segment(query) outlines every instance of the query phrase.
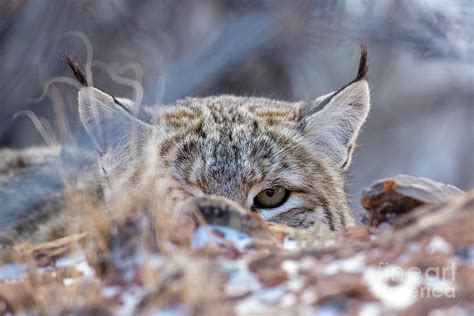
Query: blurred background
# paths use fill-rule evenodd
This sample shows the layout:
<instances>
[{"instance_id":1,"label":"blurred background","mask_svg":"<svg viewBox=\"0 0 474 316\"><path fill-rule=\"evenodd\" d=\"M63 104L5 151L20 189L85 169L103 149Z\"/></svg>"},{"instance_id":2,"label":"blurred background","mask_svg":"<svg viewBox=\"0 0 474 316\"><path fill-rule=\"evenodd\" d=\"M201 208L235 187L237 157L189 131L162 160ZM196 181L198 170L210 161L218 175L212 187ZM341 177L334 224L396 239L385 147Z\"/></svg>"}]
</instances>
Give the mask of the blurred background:
<instances>
[{"instance_id":1,"label":"blurred background","mask_svg":"<svg viewBox=\"0 0 474 316\"><path fill-rule=\"evenodd\" d=\"M61 1L33 0L2 0L0 7L0 147L22 148L45 143L44 134L55 134L58 142L69 144L76 141L87 147L86 137L80 125L76 108L77 89L62 55L65 51L72 51L82 66L89 70L87 74L95 86L113 95L132 98L143 104L161 106L186 96L202 96L222 93L261 96L286 100L309 100L339 88L353 79L357 70L360 42L368 42L370 61L369 80L372 92L372 111L358 143L350 173L348 187L353 205L357 210L360 190L374 180L401 173L427 177L466 189L474 187L474 3L470 0L355 0L307 1L185 0L178 1L130 0L65 0ZM43 127L43 137L38 130L39 122ZM35 125L32 114L39 118Z\"/></svg>"}]
</instances>

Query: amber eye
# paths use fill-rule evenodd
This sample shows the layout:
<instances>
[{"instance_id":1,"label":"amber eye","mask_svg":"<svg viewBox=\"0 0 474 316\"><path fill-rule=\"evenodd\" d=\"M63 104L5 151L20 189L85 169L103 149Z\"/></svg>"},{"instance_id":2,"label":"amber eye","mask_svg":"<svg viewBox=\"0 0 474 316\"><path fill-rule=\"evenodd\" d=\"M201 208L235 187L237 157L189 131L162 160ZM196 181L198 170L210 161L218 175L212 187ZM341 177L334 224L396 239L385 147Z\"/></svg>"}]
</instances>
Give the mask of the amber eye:
<instances>
[{"instance_id":1,"label":"amber eye","mask_svg":"<svg viewBox=\"0 0 474 316\"><path fill-rule=\"evenodd\" d=\"M280 187L274 187L276 188L271 188L261 191L254 199L254 207L259 208L275 208L280 206L284 204L288 198L290 193L287 189Z\"/></svg>"}]
</instances>

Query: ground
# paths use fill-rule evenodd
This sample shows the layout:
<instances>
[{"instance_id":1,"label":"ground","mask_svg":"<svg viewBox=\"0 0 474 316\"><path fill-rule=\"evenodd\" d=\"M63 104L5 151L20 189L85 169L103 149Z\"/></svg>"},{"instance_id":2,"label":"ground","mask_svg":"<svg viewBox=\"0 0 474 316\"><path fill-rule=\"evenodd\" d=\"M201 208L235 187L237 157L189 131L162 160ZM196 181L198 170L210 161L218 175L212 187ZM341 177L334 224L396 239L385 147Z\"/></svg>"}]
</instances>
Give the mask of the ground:
<instances>
[{"instance_id":1,"label":"ground","mask_svg":"<svg viewBox=\"0 0 474 316\"><path fill-rule=\"evenodd\" d=\"M328 315L418 315L429 314L468 315L474 312L474 191L464 193L453 187L418 178L399 176L377 182L363 192L361 200L366 210L366 223L340 233L328 232L319 227L303 232L285 226L266 223L253 216L245 218L250 224L240 227L205 225L197 216L184 216L179 221L178 232L150 243L149 238L145 241L143 232L148 227L142 216L131 215L114 224L104 235L92 238L85 232L37 245L19 245L0 268L0 309L2 313L38 313L69 315L137 314L176 315L295 315L323 314Z\"/></svg>"}]
</instances>

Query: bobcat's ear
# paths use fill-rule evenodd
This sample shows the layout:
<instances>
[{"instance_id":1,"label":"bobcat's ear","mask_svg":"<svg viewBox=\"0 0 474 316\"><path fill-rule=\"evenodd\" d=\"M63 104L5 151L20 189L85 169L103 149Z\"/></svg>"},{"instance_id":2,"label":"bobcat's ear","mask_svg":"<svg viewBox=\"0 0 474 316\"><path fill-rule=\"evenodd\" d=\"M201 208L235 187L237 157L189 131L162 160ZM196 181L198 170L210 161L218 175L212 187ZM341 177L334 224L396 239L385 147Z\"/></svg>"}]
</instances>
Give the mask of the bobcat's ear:
<instances>
[{"instance_id":1,"label":"bobcat's ear","mask_svg":"<svg viewBox=\"0 0 474 316\"><path fill-rule=\"evenodd\" d=\"M370 108L370 94L368 84L366 79L367 67L367 55L365 49L363 49L359 66L359 71L355 80L338 91L319 98L315 101L309 104L305 104L301 110L300 114L304 122L304 135L317 151L322 153L334 163L337 167L345 170L349 166L356 139L362 125L366 119Z\"/></svg>"},{"instance_id":2,"label":"bobcat's ear","mask_svg":"<svg viewBox=\"0 0 474 316\"><path fill-rule=\"evenodd\" d=\"M133 140L139 142L151 133L152 127L146 123L133 116L131 107L132 101L123 99L117 99L93 87L82 87L79 91L78 101L79 105L79 113L81 121L88 133L91 137L98 151L102 154L111 149L117 153L127 149L128 143Z\"/></svg>"},{"instance_id":3,"label":"bobcat's ear","mask_svg":"<svg viewBox=\"0 0 474 316\"><path fill-rule=\"evenodd\" d=\"M79 112L81 121L94 143L98 152L102 155L111 150L114 156L121 156L126 153L130 153L130 144L141 144L148 134L153 133L152 126L136 118L133 114L138 112L135 104L132 100L115 98L97 89L90 86L84 73L79 65L71 53L65 53L64 56L71 70L81 87L78 94Z\"/></svg>"}]
</instances>

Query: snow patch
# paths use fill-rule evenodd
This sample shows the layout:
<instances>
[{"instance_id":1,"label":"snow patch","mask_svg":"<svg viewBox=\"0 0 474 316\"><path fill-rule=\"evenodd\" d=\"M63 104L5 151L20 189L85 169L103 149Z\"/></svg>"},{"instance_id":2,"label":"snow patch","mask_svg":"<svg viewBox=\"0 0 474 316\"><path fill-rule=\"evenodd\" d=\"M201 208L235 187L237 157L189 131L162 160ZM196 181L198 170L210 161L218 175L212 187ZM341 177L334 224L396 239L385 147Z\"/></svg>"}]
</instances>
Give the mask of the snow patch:
<instances>
[{"instance_id":1,"label":"snow patch","mask_svg":"<svg viewBox=\"0 0 474 316\"><path fill-rule=\"evenodd\" d=\"M294 260L284 260L281 265L282 269L287 273L289 277L293 277L297 276L299 268L299 262Z\"/></svg>"},{"instance_id":2,"label":"snow patch","mask_svg":"<svg viewBox=\"0 0 474 316\"><path fill-rule=\"evenodd\" d=\"M293 306L297 301L297 298L295 294L291 293L286 293L281 299L279 305L285 308Z\"/></svg>"},{"instance_id":3,"label":"snow patch","mask_svg":"<svg viewBox=\"0 0 474 316\"><path fill-rule=\"evenodd\" d=\"M347 258L334 261L330 263L325 267L323 272L326 274L331 275L342 272L352 273L361 272L364 266L365 262L365 255L359 254L352 257Z\"/></svg>"},{"instance_id":4,"label":"snow patch","mask_svg":"<svg viewBox=\"0 0 474 316\"><path fill-rule=\"evenodd\" d=\"M317 293L317 289L315 287L312 287L305 289L301 295L301 302L305 304L312 304L317 301L318 295L315 293Z\"/></svg>"},{"instance_id":5,"label":"snow patch","mask_svg":"<svg viewBox=\"0 0 474 316\"><path fill-rule=\"evenodd\" d=\"M434 236L426 247L426 249L429 254L440 253L449 254L452 252L452 248L451 244L446 241L446 240L439 236Z\"/></svg>"},{"instance_id":6,"label":"snow patch","mask_svg":"<svg viewBox=\"0 0 474 316\"><path fill-rule=\"evenodd\" d=\"M439 293L446 294L455 293L456 289L456 286L451 280L443 279L436 277L431 276L427 276L426 279L426 284L430 291L435 293Z\"/></svg>"},{"instance_id":7,"label":"snow patch","mask_svg":"<svg viewBox=\"0 0 474 316\"><path fill-rule=\"evenodd\" d=\"M226 285L225 290L227 294L232 297L240 296L257 290L262 286L258 279L256 277L248 268L247 263L243 260L239 260L236 262L229 261L228 264L224 264L228 269L229 278Z\"/></svg>"},{"instance_id":8,"label":"snow patch","mask_svg":"<svg viewBox=\"0 0 474 316\"><path fill-rule=\"evenodd\" d=\"M236 311L237 315L254 315L260 313L265 313L268 309L270 307L276 304L282 304L283 298L287 291L287 287L285 285L281 285L276 287L270 288L261 288L253 292L252 294L238 302L236 306ZM292 303L292 298L288 296L285 300L284 304Z\"/></svg>"},{"instance_id":9,"label":"snow patch","mask_svg":"<svg viewBox=\"0 0 474 316\"><path fill-rule=\"evenodd\" d=\"M21 277L27 270L29 266L29 265L22 263L7 263L0 266L0 278L1 280L12 279L17 279Z\"/></svg>"},{"instance_id":10,"label":"snow patch","mask_svg":"<svg viewBox=\"0 0 474 316\"><path fill-rule=\"evenodd\" d=\"M63 284L66 286L70 286L77 282L77 279L71 278L64 278L63 280Z\"/></svg>"},{"instance_id":11,"label":"snow patch","mask_svg":"<svg viewBox=\"0 0 474 316\"><path fill-rule=\"evenodd\" d=\"M116 314L121 315L132 315L135 313L133 313L137 305L142 299L144 296L146 291L142 288L136 287L132 287L123 292L121 296L122 301L122 305L118 307L115 311Z\"/></svg>"},{"instance_id":12,"label":"snow patch","mask_svg":"<svg viewBox=\"0 0 474 316\"><path fill-rule=\"evenodd\" d=\"M367 304L363 305L359 312L358 316L378 316L383 315L381 309L380 305L376 303L365 303Z\"/></svg>"},{"instance_id":13,"label":"snow patch","mask_svg":"<svg viewBox=\"0 0 474 316\"><path fill-rule=\"evenodd\" d=\"M59 268L62 267L74 267L78 271L82 273L84 278L91 278L95 276L95 271L88 263L83 252L82 251L78 251L68 256L64 257L57 260L55 266Z\"/></svg>"},{"instance_id":14,"label":"snow patch","mask_svg":"<svg viewBox=\"0 0 474 316\"><path fill-rule=\"evenodd\" d=\"M109 299L114 297L120 293L120 289L122 289L118 286L110 286L106 287L103 287L101 290L101 294L104 298L108 298Z\"/></svg>"},{"instance_id":15,"label":"snow patch","mask_svg":"<svg viewBox=\"0 0 474 316\"><path fill-rule=\"evenodd\" d=\"M386 305L394 309L405 309L414 303L417 298L416 293L417 289L421 282L421 276L418 272L412 271L405 271L397 266L388 266L381 268L375 268L371 267L365 270L363 274L363 278L372 294L381 300ZM395 284L390 284L395 278L399 282Z\"/></svg>"},{"instance_id":16,"label":"snow patch","mask_svg":"<svg viewBox=\"0 0 474 316\"><path fill-rule=\"evenodd\" d=\"M288 235L284 237L282 245L283 249L290 250L296 250L300 249L300 246L297 240L292 237Z\"/></svg>"},{"instance_id":17,"label":"snow patch","mask_svg":"<svg viewBox=\"0 0 474 316\"><path fill-rule=\"evenodd\" d=\"M214 232L217 232L223 235L223 238L232 242L237 249L242 252L252 241L251 237L247 234L229 227L214 225L209 226L199 226L194 233L191 244L193 248L201 248L211 243L221 243L222 239L215 235Z\"/></svg>"}]
</instances>

